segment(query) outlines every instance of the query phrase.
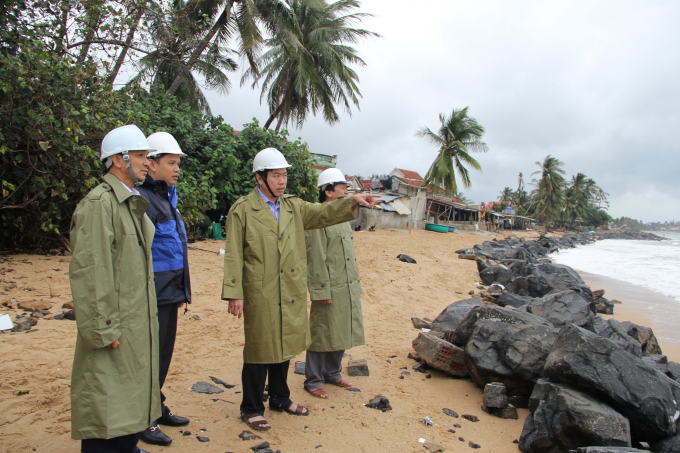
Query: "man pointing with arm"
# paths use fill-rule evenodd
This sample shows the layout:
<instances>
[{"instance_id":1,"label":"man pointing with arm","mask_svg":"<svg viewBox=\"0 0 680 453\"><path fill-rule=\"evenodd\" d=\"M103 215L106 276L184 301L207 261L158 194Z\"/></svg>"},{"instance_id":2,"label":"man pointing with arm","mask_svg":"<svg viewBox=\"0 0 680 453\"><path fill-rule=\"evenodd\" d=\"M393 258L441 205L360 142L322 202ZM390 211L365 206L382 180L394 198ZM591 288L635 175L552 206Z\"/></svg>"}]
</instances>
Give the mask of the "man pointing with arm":
<instances>
[{"instance_id":1,"label":"man pointing with arm","mask_svg":"<svg viewBox=\"0 0 680 453\"><path fill-rule=\"evenodd\" d=\"M287 413L306 417L311 411L291 401L287 380L290 359L307 349L311 342L306 306L306 286L307 268L304 230L324 227L349 221L354 218L352 211L357 204L372 205L375 199L370 195L362 194L323 204L309 203L290 195L284 195L287 183L287 170L290 166L280 152L273 148L265 148L254 157L253 166L258 185L250 194L239 199L231 208L227 219L224 272L222 299L229 300L229 313L239 317L244 316L245 343L242 375L243 395L240 418L253 429L266 430L272 428L264 417L264 405L262 399L266 379L269 374L269 408Z\"/></svg>"}]
</instances>

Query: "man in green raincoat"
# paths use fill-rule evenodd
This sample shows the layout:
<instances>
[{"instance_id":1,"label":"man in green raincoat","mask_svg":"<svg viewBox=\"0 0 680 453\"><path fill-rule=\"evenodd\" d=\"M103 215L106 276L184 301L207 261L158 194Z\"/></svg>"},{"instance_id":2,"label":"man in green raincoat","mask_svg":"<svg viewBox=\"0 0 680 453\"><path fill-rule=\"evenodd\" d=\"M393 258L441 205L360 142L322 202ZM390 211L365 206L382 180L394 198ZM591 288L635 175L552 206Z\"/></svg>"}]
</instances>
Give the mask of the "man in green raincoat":
<instances>
[{"instance_id":1,"label":"man in green raincoat","mask_svg":"<svg viewBox=\"0 0 680 453\"><path fill-rule=\"evenodd\" d=\"M324 382L345 388L353 387L341 375L343 357L345 350L365 343L361 308L360 295L363 291L360 283L352 230L348 221L340 224L305 232L307 251L308 273L308 287L312 302L310 317L311 343L306 355L304 388L314 396L325 399L329 397L320 384ZM347 182L341 170L330 167L318 176L319 200L323 204L348 196Z\"/></svg>"},{"instance_id":2,"label":"man in green raincoat","mask_svg":"<svg viewBox=\"0 0 680 453\"><path fill-rule=\"evenodd\" d=\"M307 349L310 344L310 335L306 304L307 282L307 269L304 230L324 227L349 221L353 218L352 208L358 204L372 205L373 196L362 194L325 204L309 203L284 193L286 188L288 163L280 152L272 147L259 151L252 164L259 185L249 194L237 200L230 209L227 219L222 299L229 300L229 312L238 317L244 316L245 345L242 375L243 397L241 408L241 419L253 429L266 430L271 428L264 416L263 392L268 375L269 409L287 412L294 415L309 415L309 410L291 401L287 380L290 359Z\"/></svg>"},{"instance_id":3,"label":"man in green raincoat","mask_svg":"<svg viewBox=\"0 0 680 453\"><path fill-rule=\"evenodd\" d=\"M78 205L73 216L70 233L73 255L68 270L76 315L77 335L71 382L72 438L81 440L81 453L139 453L144 451L136 447L140 433L161 415L160 405L157 308L151 248L155 227L145 213L149 202L136 191L135 186L143 181L148 170L147 154L150 149L144 134L133 124L112 130L105 136L101 148L101 158L107 170L102 183L92 190Z\"/></svg>"}]
</instances>

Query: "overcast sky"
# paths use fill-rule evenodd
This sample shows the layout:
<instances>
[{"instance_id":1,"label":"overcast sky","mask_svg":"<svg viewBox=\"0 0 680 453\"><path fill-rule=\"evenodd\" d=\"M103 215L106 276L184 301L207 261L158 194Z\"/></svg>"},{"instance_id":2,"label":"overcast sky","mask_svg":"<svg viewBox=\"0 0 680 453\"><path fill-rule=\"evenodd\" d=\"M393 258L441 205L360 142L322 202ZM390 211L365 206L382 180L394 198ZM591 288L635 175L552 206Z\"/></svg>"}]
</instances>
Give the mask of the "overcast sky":
<instances>
[{"instance_id":1,"label":"overcast sky","mask_svg":"<svg viewBox=\"0 0 680 453\"><path fill-rule=\"evenodd\" d=\"M463 193L475 202L494 201L505 185L517 189L518 172L522 172L528 187L537 162L550 153L562 161L568 177L580 171L593 178L610 196L612 217L627 216L648 221L680 220L680 53L677 48L680 41L680 1L465 1L443 0L436 1L364 0L360 11L375 15L355 26L382 34L382 38L364 41L356 47L367 66L357 69L363 98L351 116L343 114L341 122L331 127L320 118L311 118L300 131L291 127L290 134L307 142L312 152L338 155L338 167L348 174L388 173L395 167L418 171L423 177L437 153L436 147L413 135L422 125L437 130L439 113L469 106L469 114L485 127L489 153L475 155L484 171L472 173L472 186ZM207 94L214 114L221 114L235 129L257 117L262 125L268 117L267 107L259 104L259 91L239 87L240 73L230 76L234 87L229 95Z\"/></svg>"}]
</instances>

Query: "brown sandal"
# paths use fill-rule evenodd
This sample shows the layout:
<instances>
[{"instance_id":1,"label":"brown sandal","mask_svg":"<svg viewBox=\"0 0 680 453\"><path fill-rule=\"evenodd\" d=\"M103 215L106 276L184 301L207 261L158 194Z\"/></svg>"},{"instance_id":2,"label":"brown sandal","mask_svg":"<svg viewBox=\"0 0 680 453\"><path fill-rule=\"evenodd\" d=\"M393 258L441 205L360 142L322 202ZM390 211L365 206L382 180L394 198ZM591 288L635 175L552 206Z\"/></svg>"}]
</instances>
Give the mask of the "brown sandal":
<instances>
[{"instance_id":1,"label":"brown sandal","mask_svg":"<svg viewBox=\"0 0 680 453\"><path fill-rule=\"evenodd\" d=\"M241 420L247 424L250 427L256 430L265 431L271 429L271 425L267 421L262 415L255 413L251 413L241 412ZM262 418L262 420L250 421L251 420L258 417ZM265 427L264 425L270 425Z\"/></svg>"},{"instance_id":2,"label":"brown sandal","mask_svg":"<svg viewBox=\"0 0 680 453\"><path fill-rule=\"evenodd\" d=\"M281 412L286 412L292 415L301 416L308 416L311 412L310 410L298 404L292 403L289 407L285 408L279 407L279 408L271 406L270 405L270 409ZM295 410L289 409L294 405L296 406Z\"/></svg>"},{"instance_id":3,"label":"brown sandal","mask_svg":"<svg viewBox=\"0 0 680 453\"><path fill-rule=\"evenodd\" d=\"M306 389L309 393L316 397L323 399L327 399L328 395L323 388L318 388L320 389Z\"/></svg>"},{"instance_id":4,"label":"brown sandal","mask_svg":"<svg viewBox=\"0 0 680 453\"><path fill-rule=\"evenodd\" d=\"M330 384L344 388L351 388L352 386L353 385L349 382L341 378L340 380L333 382L329 382L329 384Z\"/></svg>"}]
</instances>

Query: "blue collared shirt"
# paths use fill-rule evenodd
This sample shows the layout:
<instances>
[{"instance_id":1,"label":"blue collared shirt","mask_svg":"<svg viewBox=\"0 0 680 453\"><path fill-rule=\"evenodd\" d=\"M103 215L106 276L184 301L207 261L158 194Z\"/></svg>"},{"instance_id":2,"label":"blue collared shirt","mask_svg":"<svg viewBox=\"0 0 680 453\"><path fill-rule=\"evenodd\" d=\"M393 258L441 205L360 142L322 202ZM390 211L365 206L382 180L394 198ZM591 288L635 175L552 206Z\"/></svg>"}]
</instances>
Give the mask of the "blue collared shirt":
<instances>
[{"instance_id":1,"label":"blue collared shirt","mask_svg":"<svg viewBox=\"0 0 680 453\"><path fill-rule=\"evenodd\" d=\"M264 201L266 202L274 216L278 224L279 220L280 200L280 197L277 198L276 203L271 202L263 193L260 189L258 184L257 188L259 193L259 194Z\"/></svg>"}]
</instances>

